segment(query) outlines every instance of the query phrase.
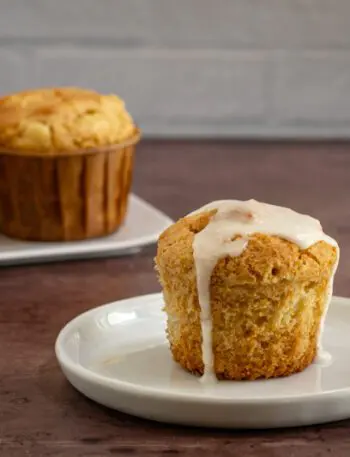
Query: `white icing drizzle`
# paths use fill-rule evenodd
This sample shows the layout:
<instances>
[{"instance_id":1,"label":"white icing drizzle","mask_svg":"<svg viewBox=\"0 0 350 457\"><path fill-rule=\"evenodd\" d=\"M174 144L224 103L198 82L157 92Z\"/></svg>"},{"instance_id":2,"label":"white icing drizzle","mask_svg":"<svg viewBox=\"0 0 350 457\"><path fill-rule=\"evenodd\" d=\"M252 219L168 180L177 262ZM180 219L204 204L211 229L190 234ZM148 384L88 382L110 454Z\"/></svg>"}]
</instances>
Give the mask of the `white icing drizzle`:
<instances>
[{"instance_id":1,"label":"white icing drizzle","mask_svg":"<svg viewBox=\"0 0 350 457\"><path fill-rule=\"evenodd\" d=\"M326 313L332 296L333 278L338 264L339 250L337 242L323 232L322 227L319 221L309 216L300 214L290 209L258 202L254 200L245 201L223 200L210 203L197 210L193 214L217 210L206 227L194 236L193 248L199 304L201 309L202 343L202 357L204 365L204 374L201 379L202 382L216 381L212 345L212 327L210 297L210 285L212 272L219 259L228 256L239 256L247 246L250 236L256 233L278 236L296 244L302 249L306 249L319 241L324 241L337 248L337 262L333 269L333 273L329 283L324 315L322 319L319 340L319 348ZM241 236L235 240L231 239L237 235Z\"/></svg>"},{"instance_id":2,"label":"white icing drizzle","mask_svg":"<svg viewBox=\"0 0 350 457\"><path fill-rule=\"evenodd\" d=\"M334 278L339 262L339 248L336 242L333 240L335 244L334 245L337 249L337 256L336 261L333 267L332 274L329 281L327 289L327 295L324 307L324 310L320 325L318 340L317 356L314 362L322 366L327 366L331 364L331 354L326 351L322 346L322 338L324 330L326 316L332 299L333 292Z\"/></svg>"}]
</instances>

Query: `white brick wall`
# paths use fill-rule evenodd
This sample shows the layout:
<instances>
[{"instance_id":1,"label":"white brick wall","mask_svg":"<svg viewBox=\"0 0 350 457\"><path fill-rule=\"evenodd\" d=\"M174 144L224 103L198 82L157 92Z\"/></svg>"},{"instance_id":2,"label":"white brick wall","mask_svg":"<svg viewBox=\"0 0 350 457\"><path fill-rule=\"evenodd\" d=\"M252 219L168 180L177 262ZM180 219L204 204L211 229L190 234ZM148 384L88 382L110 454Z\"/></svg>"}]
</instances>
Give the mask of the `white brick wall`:
<instances>
[{"instance_id":1,"label":"white brick wall","mask_svg":"<svg viewBox=\"0 0 350 457\"><path fill-rule=\"evenodd\" d=\"M261 120L264 115L264 100L265 62L259 55L216 51L174 51L170 53L156 50L129 51L92 49L81 51L75 49L59 48L53 54L51 49L44 49L38 52L37 60L39 80L40 84L49 80L55 85L68 85L71 81L71 75L75 74L75 82L80 85L90 85L98 89L110 91L116 88L122 97L127 100L131 111L138 117L145 128L151 129L152 125L166 127L166 123L209 122L214 124L223 120L250 121Z\"/></svg>"},{"instance_id":2,"label":"white brick wall","mask_svg":"<svg viewBox=\"0 0 350 457\"><path fill-rule=\"evenodd\" d=\"M350 0L70 0L0 0L0 94L34 86L75 84L118 93L125 98L132 113L147 135L296 136L350 137Z\"/></svg>"},{"instance_id":3,"label":"white brick wall","mask_svg":"<svg viewBox=\"0 0 350 457\"><path fill-rule=\"evenodd\" d=\"M22 72L23 70L23 62L19 53L11 49L1 48L0 46L0 91L12 91L24 85L24 81Z\"/></svg>"},{"instance_id":4,"label":"white brick wall","mask_svg":"<svg viewBox=\"0 0 350 457\"><path fill-rule=\"evenodd\" d=\"M279 55L276 60L275 81L275 89L273 93L273 102L276 108L276 117L282 122L292 122L296 124L307 122L311 119L316 125L335 125L343 121L349 124L350 118L350 53L338 52L327 52L321 51Z\"/></svg>"}]
</instances>

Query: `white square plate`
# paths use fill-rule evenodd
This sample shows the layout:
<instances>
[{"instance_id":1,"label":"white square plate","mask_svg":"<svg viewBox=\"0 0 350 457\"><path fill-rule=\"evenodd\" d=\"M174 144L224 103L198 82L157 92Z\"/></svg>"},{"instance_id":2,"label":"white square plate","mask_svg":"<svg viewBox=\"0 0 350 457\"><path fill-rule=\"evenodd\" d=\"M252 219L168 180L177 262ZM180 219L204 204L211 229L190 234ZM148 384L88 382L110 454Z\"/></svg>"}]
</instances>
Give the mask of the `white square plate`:
<instances>
[{"instance_id":1,"label":"white square plate","mask_svg":"<svg viewBox=\"0 0 350 457\"><path fill-rule=\"evenodd\" d=\"M13 239L0 235L0 265L13 265L17 264L45 262L70 259L114 256L127 254L137 252L142 247L156 242L158 237L173 221L163 213L135 195L130 195L128 213L124 225L116 232L109 236L90 240L77 242L25 242Z\"/></svg>"}]
</instances>

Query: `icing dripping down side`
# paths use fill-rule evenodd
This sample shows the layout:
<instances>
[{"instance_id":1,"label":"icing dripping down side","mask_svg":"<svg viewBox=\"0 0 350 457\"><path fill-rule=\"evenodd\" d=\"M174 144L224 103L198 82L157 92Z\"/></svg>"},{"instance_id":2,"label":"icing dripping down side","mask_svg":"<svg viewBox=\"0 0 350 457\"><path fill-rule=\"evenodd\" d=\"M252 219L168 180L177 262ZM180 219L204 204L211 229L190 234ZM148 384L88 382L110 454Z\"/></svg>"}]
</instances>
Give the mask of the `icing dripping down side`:
<instances>
[{"instance_id":1,"label":"icing dripping down side","mask_svg":"<svg viewBox=\"0 0 350 457\"><path fill-rule=\"evenodd\" d=\"M210 282L212 272L217 262L217 260L228 255L234 256L238 256L245 248L247 241L243 239L238 239L232 242L216 230L217 221L213 221L213 223L209 224L210 228L209 236L217 237L215 246L218 247L214 256L211 251L212 247L210 243L206 243L207 235L200 237L196 236L193 245L196 269L197 287L199 302L201 309L202 341L202 355L203 363L205 368L203 377L201 378L202 382L215 381L216 377L214 373L214 364L212 346L212 325L210 299Z\"/></svg>"},{"instance_id":2,"label":"icing dripping down side","mask_svg":"<svg viewBox=\"0 0 350 457\"><path fill-rule=\"evenodd\" d=\"M322 343L322 339L324 331L325 322L328 311L332 298L333 292L334 278L339 262L339 248L336 244L337 252L337 258L333 268L332 274L329 281L327 289L327 293L325 302L324 307L324 311L321 319L318 340L317 354L314 363L324 366L328 366L331 362L331 355L323 348Z\"/></svg>"},{"instance_id":3,"label":"icing dripping down side","mask_svg":"<svg viewBox=\"0 0 350 457\"><path fill-rule=\"evenodd\" d=\"M303 250L320 241L324 241L336 248L339 256L339 249L336 241L324 233L319 221L309 216L297 213L290 209L262 203L252 200L243 202L235 200L224 200L210 203L191 214L217 210L206 227L194 236L193 248L199 304L201 309L202 343L202 355L204 366L204 374L201 379L202 382L211 382L216 381L216 377L214 367L210 297L210 285L212 272L219 260L227 256L239 256L247 246L250 236L256 233L278 236L296 244ZM324 323L324 319L332 296L333 279L337 266L336 264L333 269L333 274L329 283L324 315L322 319L319 341L319 346ZM235 235L240 237L234 239Z\"/></svg>"}]
</instances>

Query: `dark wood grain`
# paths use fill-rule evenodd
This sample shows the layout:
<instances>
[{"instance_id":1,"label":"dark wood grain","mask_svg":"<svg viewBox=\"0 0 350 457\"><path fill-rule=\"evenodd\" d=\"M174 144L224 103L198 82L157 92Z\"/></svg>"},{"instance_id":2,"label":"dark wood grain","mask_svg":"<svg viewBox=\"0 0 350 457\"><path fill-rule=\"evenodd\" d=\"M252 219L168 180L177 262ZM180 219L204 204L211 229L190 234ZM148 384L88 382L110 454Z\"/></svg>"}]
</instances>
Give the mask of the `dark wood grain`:
<instances>
[{"instance_id":1,"label":"dark wood grain","mask_svg":"<svg viewBox=\"0 0 350 457\"><path fill-rule=\"evenodd\" d=\"M59 457L117 455L151 456L180 454L185 456L210 455L256 456L265 457L285 456L320 457L327 456L348 457L350 453L350 421L308 428L270 431L221 431L192 429L163 425L141 420L100 407L81 396L65 381L54 359L53 347L56 336L61 327L74 316L91 307L110 301L159 290L152 266L153 247L136 256L114 259L73 262L0 269L0 455L5 457L34 456L55 456ZM144 142L138 154L134 191L175 218L208 201L220 198L254 198L292 207L300 211L312 214L321 219L326 230L339 240L342 252L341 261L335 285L335 294L350 295L350 152L348 143L326 143L170 142Z\"/></svg>"}]
</instances>

